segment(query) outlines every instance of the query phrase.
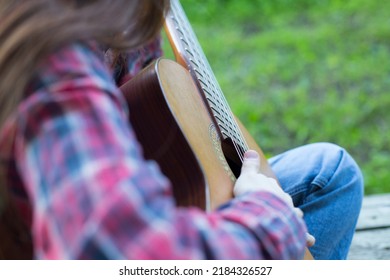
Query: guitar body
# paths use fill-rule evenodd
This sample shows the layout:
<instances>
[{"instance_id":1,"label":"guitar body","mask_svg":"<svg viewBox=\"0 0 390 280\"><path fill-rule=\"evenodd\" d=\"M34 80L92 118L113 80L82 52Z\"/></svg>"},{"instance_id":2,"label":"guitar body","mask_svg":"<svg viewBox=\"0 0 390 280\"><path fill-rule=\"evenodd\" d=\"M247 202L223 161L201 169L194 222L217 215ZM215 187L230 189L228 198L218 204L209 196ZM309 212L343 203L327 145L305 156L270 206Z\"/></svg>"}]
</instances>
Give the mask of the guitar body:
<instances>
[{"instance_id":1,"label":"guitar body","mask_svg":"<svg viewBox=\"0 0 390 280\"><path fill-rule=\"evenodd\" d=\"M160 59L153 63L134 78L121 87L130 109L130 120L137 136L144 149L144 157L158 162L162 171L171 181L178 206L196 206L206 210L212 210L232 198L232 190L236 178L230 168L221 147L222 143L212 119L189 73L186 69L175 62L167 59ZM248 143L253 144L252 149L260 150L248 133Z\"/></svg>"}]
</instances>

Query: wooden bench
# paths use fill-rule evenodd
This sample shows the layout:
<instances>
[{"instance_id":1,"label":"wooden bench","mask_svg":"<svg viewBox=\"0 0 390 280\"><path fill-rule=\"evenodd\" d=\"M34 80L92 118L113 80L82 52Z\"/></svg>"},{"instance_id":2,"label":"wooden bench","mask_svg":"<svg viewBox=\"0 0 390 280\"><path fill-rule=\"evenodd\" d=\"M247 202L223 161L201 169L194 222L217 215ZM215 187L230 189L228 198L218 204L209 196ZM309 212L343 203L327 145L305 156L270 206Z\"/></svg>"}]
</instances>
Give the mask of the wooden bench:
<instances>
[{"instance_id":1,"label":"wooden bench","mask_svg":"<svg viewBox=\"0 0 390 280\"><path fill-rule=\"evenodd\" d=\"M348 257L349 260L390 260L390 194L381 194L379 195L374 195L366 196L363 201L363 207L358 222L357 228L353 239Z\"/></svg>"}]
</instances>

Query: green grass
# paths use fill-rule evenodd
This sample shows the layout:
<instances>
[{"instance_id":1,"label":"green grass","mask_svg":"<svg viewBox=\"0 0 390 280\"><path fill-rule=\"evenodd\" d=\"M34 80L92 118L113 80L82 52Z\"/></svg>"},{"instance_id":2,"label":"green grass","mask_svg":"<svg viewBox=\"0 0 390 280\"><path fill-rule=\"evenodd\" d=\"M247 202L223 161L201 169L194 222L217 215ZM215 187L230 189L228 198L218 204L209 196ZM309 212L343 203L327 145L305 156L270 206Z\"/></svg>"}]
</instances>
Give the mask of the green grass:
<instances>
[{"instance_id":1,"label":"green grass","mask_svg":"<svg viewBox=\"0 0 390 280\"><path fill-rule=\"evenodd\" d=\"M346 148L362 168L366 185L366 194L390 192L390 89L390 1L372 0L210 0L181 0L182 4L234 113L241 119L267 155L271 156L299 145L322 141L332 142ZM169 52L167 43L164 48Z\"/></svg>"}]
</instances>

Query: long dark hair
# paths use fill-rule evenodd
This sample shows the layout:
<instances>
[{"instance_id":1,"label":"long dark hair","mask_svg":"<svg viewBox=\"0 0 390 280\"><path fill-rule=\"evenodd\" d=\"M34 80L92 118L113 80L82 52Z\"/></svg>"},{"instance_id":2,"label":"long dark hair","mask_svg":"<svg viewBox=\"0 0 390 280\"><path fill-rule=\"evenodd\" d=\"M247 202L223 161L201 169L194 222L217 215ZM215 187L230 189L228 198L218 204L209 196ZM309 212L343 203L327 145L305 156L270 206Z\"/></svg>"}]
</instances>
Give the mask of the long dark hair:
<instances>
[{"instance_id":1,"label":"long dark hair","mask_svg":"<svg viewBox=\"0 0 390 280\"><path fill-rule=\"evenodd\" d=\"M140 46L157 35L163 23L164 14L169 7L169 0L27 0L0 0L0 132L3 127L5 121L13 113L23 97L25 89L31 78L34 71L38 64L46 55L67 44L76 41L95 41L102 45L119 51ZM28 258L32 256L32 246L26 242L26 246L19 246L25 240L22 224L17 222L16 209L12 209L12 202L7 191L7 181L4 172L4 167L0 164L0 258Z\"/></svg>"}]
</instances>

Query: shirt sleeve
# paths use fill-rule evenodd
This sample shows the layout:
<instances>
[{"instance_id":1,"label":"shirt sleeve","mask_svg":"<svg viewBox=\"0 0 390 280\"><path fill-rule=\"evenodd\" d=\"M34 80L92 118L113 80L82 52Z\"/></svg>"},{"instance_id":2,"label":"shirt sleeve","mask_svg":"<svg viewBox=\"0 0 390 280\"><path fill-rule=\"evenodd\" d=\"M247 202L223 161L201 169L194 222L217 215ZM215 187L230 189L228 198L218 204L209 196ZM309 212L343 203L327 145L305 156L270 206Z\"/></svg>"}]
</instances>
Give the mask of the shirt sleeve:
<instances>
[{"instance_id":1,"label":"shirt sleeve","mask_svg":"<svg viewBox=\"0 0 390 280\"><path fill-rule=\"evenodd\" d=\"M33 206L33 220L32 229L36 258L43 259L298 259L303 257L305 245L305 225L282 200L267 192L247 194L232 200L214 212L207 213L197 208L176 208L169 182L161 173L155 162L143 160L142 150L129 124L121 95L104 66L103 61L85 46L74 46L61 51L50 58L41 73L51 73L42 78L41 86L20 105L18 114L17 155L19 170Z\"/></svg>"},{"instance_id":2,"label":"shirt sleeve","mask_svg":"<svg viewBox=\"0 0 390 280\"><path fill-rule=\"evenodd\" d=\"M140 71L154 60L162 56L163 54L162 44L162 40L161 36L157 36L156 38L142 46L136 49L130 50L126 52L119 53L109 48L105 53L105 62L113 71L113 76L115 81L117 85L121 85L132 78L140 72Z\"/></svg>"}]
</instances>

